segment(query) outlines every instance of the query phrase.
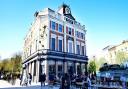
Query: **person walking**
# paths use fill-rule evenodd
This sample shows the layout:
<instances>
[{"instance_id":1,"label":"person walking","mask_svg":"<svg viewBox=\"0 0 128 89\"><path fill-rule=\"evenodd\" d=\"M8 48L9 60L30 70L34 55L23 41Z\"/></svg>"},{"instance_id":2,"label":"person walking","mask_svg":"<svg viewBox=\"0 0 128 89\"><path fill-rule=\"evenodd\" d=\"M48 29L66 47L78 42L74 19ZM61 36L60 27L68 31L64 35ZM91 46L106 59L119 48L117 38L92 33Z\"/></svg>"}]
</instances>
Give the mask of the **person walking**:
<instances>
[{"instance_id":1,"label":"person walking","mask_svg":"<svg viewBox=\"0 0 128 89\"><path fill-rule=\"evenodd\" d=\"M28 74L28 79L29 85L31 85L32 77L31 73Z\"/></svg>"}]
</instances>

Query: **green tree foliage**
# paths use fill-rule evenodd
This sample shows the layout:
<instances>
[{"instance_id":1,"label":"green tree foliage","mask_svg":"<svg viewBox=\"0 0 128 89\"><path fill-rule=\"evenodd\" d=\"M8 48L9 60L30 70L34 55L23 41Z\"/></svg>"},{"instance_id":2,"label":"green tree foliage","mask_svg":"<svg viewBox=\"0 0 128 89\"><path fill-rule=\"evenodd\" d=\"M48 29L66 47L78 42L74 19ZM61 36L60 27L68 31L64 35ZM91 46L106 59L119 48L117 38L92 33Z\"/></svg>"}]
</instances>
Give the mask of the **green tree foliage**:
<instances>
[{"instance_id":1,"label":"green tree foliage","mask_svg":"<svg viewBox=\"0 0 128 89\"><path fill-rule=\"evenodd\" d=\"M2 61L0 59L0 70L2 70Z\"/></svg>"},{"instance_id":2,"label":"green tree foliage","mask_svg":"<svg viewBox=\"0 0 128 89\"><path fill-rule=\"evenodd\" d=\"M106 59L103 57L99 58L96 62L96 70L99 71L99 69L105 62L106 64Z\"/></svg>"},{"instance_id":3,"label":"green tree foliage","mask_svg":"<svg viewBox=\"0 0 128 89\"><path fill-rule=\"evenodd\" d=\"M3 72L10 72L10 73L14 72L18 72L18 74L21 70L22 64L21 63L22 61L21 54L17 54L12 57L7 59L5 59L1 61L0 62L0 70Z\"/></svg>"},{"instance_id":4,"label":"green tree foliage","mask_svg":"<svg viewBox=\"0 0 128 89\"><path fill-rule=\"evenodd\" d=\"M116 63L120 64L124 62L124 60L125 62L127 58L128 60L128 56L126 52L118 51L116 55Z\"/></svg>"},{"instance_id":5,"label":"green tree foliage","mask_svg":"<svg viewBox=\"0 0 128 89\"><path fill-rule=\"evenodd\" d=\"M22 65L21 64L22 60L21 55L15 55L14 58L12 58L14 64L13 65L13 71L16 72L20 72Z\"/></svg>"},{"instance_id":6,"label":"green tree foliage","mask_svg":"<svg viewBox=\"0 0 128 89\"><path fill-rule=\"evenodd\" d=\"M95 60L91 60L89 63L88 68L88 72L91 73L96 72L96 65Z\"/></svg>"}]
</instances>

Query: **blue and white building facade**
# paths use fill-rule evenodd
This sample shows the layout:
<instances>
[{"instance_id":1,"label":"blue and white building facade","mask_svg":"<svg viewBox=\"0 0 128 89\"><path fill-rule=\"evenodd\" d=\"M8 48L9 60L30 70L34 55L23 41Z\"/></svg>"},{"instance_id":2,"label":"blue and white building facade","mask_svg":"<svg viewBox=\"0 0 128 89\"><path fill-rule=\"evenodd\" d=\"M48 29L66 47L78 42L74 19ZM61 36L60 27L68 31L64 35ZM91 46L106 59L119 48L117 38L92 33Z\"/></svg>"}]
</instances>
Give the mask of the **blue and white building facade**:
<instances>
[{"instance_id":1,"label":"blue and white building facade","mask_svg":"<svg viewBox=\"0 0 128 89\"><path fill-rule=\"evenodd\" d=\"M48 81L50 75L52 75L52 74L59 78L60 78L63 73L76 74L81 74L87 71L87 67L88 59L86 53L86 40L85 35L86 37L86 31L85 26L76 21L76 19L72 16L70 7L68 5L64 4L59 7L58 11L55 11L49 8L45 8L43 11L37 12L35 14L35 19L33 24L32 24L30 29L24 40L23 55L23 65L25 65L25 68L24 68L27 72L32 74L34 83L39 81L39 77L41 73L45 73L47 77L46 77Z\"/></svg>"}]
</instances>

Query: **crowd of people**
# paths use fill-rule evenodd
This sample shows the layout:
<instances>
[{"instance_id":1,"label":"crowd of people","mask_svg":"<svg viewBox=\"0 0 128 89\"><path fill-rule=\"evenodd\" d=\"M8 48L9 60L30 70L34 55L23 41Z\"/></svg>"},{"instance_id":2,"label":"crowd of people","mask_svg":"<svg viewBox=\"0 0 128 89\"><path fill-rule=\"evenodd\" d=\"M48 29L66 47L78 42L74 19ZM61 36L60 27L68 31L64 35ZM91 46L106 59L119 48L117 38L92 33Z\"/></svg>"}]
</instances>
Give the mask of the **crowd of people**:
<instances>
[{"instance_id":1,"label":"crowd of people","mask_svg":"<svg viewBox=\"0 0 128 89\"><path fill-rule=\"evenodd\" d=\"M110 86L111 82L110 80L114 80L113 78L111 79L106 77L102 78L102 76L99 82L98 78L99 77L97 77L95 72L93 73L87 73L87 72L83 74L77 74L79 75L75 74L65 73L63 74L59 77L58 77L54 74L49 74L49 76L45 76L47 75L44 73L40 74L39 79L40 84L41 82L41 87L45 86L46 81L49 84L47 85L51 85L55 86L54 85L59 83L60 87L60 89L70 89L72 87L78 87L82 89L92 89L93 85L102 84L102 85L106 85ZM27 73L29 74L25 74L18 76L20 75L15 76L17 75L11 74L7 75L7 78L8 82L12 84L13 85L14 85L17 78L21 79L20 80L20 85L22 86L26 86L31 85L32 77L31 73ZM127 85L124 82L120 82L122 81L125 79L122 77L120 78L123 80L119 80L121 81L119 82L121 86L126 87L123 85ZM47 80L46 77L48 78L48 81L45 80Z\"/></svg>"},{"instance_id":2,"label":"crowd of people","mask_svg":"<svg viewBox=\"0 0 128 89\"><path fill-rule=\"evenodd\" d=\"M66 73L62 75L61 78L62 79L59 79L61 81L58 81L58 78L56 78L56 77L52 75L53 76L49 76L49 83L51 83L51 80L53 85L57 83L56 82L60 82L60 89L71 89L69 88L73 86L74 87L78 87L84 89L90 89L88 88L92 89L90 88L91 86L91 84L95 84L96 82L96 73L93 73L89 74L91 73L86 73L77 75L75 74L70 74ZM53 82L54 80L54 84Z\"/></svg>"},{"instance_id":3,"label":"crowd of people","mask_svg":"<svg viewBox=\"0 0 128 89\"><path fill-rule=\"evenodd\" d=\"M9 83L13 85L15 85L16 81L16 78L17 80L20 76L20 74L14 73L8 73L0 75L0 79L2 79L8 81L8 83Z\"/></svg>"}]
</instances>

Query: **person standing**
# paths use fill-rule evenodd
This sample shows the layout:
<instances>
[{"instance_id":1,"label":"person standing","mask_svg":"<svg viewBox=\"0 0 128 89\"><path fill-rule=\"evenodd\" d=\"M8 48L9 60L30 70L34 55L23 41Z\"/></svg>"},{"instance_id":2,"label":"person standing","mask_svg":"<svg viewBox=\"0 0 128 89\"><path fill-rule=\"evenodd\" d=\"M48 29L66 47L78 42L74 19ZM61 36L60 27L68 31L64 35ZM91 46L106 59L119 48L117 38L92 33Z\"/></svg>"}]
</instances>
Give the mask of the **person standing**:
<instances>
[{"instance_id":1,"label":"person standing","mask_svg":"<svg viewBox=\"0 0 128 89\"><path fill-rule=\"evenodd\" d=\"M87 78L88 85L88 89L91 89L91 82L89 74Z\"/></svg>"},{"instance_id":2,"label":"person standing","mask_svg":"<svg viewBox=\"0 0 128 89\"><path fill-rule=\"evenodd\" d=\"M126 77L123 76L125 75L121 75L120 79L122 82L122 89L127 89L126 86Z\"/></svg>"},{"instance_id":3,"label":"person standing","mask_svg":"<svg viewBox=\"0 0 128 89\"><path fill-rule=\"evenodd\" d=\"M43 84L45 87L45 83L46 77L45 72L44 75L42 72L40 76L41 88Z\"/></svg>"},{"instance_id":4,"label":"person standing","mask_svg":"<svg viewBox=\"0 0 128 89\"><path fill-rule=\"evenodd\" d=\"M70 78L68 74L66 72L62 77L61 81L62 79L60 89L70 89Z\"/></svg>"},{"instance_id":5,"label":"person standing","mask_svg":"<svg viewBox=\"0 0 128 89\"><path fill-rule=\"evenodd\" d=\"M42 80L44 87L45 85L46 76L44 72L43 76L43 80Z\"/></svg>"},{"instance_id":6,"label":"person standing","mask_svg":"<svg viewBox=\"0 0 128 89\"><path fill-rule=\"evenodd\" d=\"M60 89L65 89L64 87L65 79L64 73L61 79L61 82Z\"/></svg>"}]
</instances>

